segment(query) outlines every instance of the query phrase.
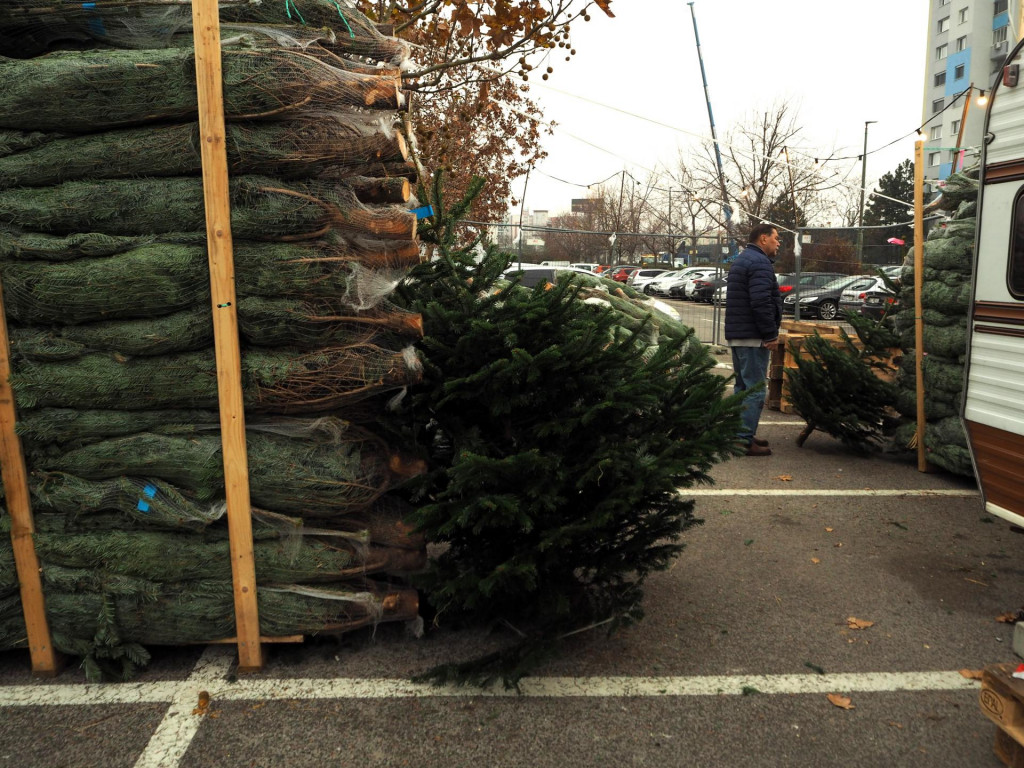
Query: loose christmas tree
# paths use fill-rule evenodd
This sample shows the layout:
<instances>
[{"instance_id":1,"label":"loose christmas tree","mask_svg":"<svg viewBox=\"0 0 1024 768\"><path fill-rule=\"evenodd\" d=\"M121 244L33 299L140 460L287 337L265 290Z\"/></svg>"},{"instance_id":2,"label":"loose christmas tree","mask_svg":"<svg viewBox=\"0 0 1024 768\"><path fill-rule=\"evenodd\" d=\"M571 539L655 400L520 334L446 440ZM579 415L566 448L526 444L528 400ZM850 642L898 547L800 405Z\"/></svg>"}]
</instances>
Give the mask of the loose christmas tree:
<instances>
[{"instance_id":1,"label":"loose christmas tree","mask_svg":"<svg viewBox=\"0 0 1024 768\"><path fill-rule=\"evenodd\" d=\"M803 356L790 341L797 367L786 369L790 396L796 412L808 423L795 442L801 447L815 429L823 431L842 441L846 446L859 450L866 450L870 444L880 442L886 428L895 424L890 409L894 405L896 394L894 385L880 376L888 376L892 371L888 361L890 350L897 345L896 337L883 321L851 314L844 319L853 326L859 340L855 342L845 330L840 331L841 344L837 345L817 334L803 339Z\"/></svg>"},{"instance_id":2,"label":"loose christmas tree","mask_svg":"<svg viewBox=\"0 0 1024 768\"><path fill-rule=\"evenodd\" d=\"M510 687L569 635L598 626L610 630L640 618L644 581L652 571L664 569L681 550L680 533L698 523L684 488L709 481L709 468L735 452L740 400L725 394L726 380L713 373L714 360L690 330L653 309L641 324L568 276L531 290L498 279L512 258L493 249L474 264L474 243L458 246L454 225L467 204L465 200L420 233L437 244L438 258L414 270L405 291L411 307L424 315L425 378L397 406L398 425L429 463L429 471L409 486L416 508L413 521L431 542L446 545L421 583L441 622L467 621L511 628L515 634L507 646L492 656L430 670L430 679L485 682L499 677Z\"/></svg>"}]
</instances>

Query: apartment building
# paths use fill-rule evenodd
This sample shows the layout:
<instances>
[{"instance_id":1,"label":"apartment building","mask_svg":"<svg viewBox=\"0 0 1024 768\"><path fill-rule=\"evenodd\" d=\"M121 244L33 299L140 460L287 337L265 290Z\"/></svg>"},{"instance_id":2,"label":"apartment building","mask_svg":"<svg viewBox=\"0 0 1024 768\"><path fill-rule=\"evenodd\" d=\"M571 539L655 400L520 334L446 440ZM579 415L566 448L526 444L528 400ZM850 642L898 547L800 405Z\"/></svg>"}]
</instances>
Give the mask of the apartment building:
<instances>
[{"instance_id":1,"label":"apartment building","mask_svg":"<svg viewBox=\"0 0 1024 768\"><path fill-rule=\"evenodd\" d=\"M925 0L930 4L929 27L922 121L925 134L925 184L930 186L977 158L983 138L984 109L983 98L1001 72L1005 57L1020 39L1024 0Z\"/></svg>"}]
</instances>

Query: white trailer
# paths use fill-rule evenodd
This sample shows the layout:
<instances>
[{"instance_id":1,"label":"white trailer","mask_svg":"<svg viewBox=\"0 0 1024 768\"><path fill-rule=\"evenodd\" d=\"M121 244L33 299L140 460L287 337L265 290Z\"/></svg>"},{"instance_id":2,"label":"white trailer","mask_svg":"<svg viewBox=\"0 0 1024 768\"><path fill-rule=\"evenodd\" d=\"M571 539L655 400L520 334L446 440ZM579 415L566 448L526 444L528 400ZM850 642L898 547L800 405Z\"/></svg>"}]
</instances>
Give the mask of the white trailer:
<instances>
[{"instance_id":1,"label":"white trailer","mask_svg":"<svg viewBox=\"0 0 1024 768\"><path fill-rule=\"evenodd\" d=\"M961 414L968 437L975 470L988 512L1024 527L1024 69L1018 60L1024 41L1008 55L1001 78L994 84L986 116L978 208L978 221L964 395L962 399Z\"/></svg>"}]
</instances>

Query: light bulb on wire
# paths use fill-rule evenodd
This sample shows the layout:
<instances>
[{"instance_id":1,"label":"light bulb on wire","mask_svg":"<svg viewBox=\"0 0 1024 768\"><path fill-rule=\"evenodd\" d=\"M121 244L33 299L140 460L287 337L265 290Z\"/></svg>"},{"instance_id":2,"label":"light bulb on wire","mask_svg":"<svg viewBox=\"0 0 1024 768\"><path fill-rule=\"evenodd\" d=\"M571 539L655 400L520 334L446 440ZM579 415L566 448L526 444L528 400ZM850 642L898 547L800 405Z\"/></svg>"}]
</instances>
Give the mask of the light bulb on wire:
<instances>
[{"instance_id":1,"label":"light bulb on wire","mask_svg":"<svg viewBox=\"0 0 1024 768\"><path fill-rule=\"evenodd\" d=\"M978 106L985 106L988 101L985 90L980 90L980 92L976 102Z\"/></svg>"}]
</instances>

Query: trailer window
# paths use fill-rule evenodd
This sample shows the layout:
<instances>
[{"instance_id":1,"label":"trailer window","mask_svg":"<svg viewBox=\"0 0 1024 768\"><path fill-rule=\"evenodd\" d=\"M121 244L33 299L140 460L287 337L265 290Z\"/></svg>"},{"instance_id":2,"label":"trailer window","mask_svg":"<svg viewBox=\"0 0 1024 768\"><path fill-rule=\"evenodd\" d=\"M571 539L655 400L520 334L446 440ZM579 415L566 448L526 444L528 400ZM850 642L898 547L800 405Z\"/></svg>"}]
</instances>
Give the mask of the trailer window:
<instances>
[{"instance_id":1,"label":"trailer window","mask_svg":"<svg viewBox=\"0 0 1024 768\"><path fill-rule=\"evenodd\" d=\"M1014 204L1014 210L1013 229L1011 233L1010 249L1008 271L1008 287L1011 295L1018 299L1024 299L1024 188L1017 194Z\"/></svg>"}]
</instances>

